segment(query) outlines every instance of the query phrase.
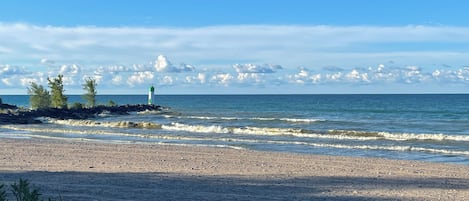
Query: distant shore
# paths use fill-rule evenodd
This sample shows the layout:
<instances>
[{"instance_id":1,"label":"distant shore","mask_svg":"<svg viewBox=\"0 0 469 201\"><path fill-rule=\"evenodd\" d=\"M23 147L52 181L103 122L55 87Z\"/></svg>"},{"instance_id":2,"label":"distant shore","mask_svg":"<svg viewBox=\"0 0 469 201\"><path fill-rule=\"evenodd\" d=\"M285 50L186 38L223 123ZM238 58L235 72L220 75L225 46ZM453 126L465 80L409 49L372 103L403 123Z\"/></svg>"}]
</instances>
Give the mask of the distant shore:
<instances>
[{"instance_id":1,"label":"distant shore","mask_svg":"<svg viewBox=\"0 0 469 201\"><path fill-rule=\"evenodd\" d=\"M43 193L44 198L57 198L59 194L66 200L311 200L315 199L332 200L464 200L469 198L469 166L368 158L294 154L186 146L176 146L141 144L113 144L77 141L64 141L29 139L0 139L0 181L10 183L22 178L27 179Z\"/></svg>"}]
</instances>

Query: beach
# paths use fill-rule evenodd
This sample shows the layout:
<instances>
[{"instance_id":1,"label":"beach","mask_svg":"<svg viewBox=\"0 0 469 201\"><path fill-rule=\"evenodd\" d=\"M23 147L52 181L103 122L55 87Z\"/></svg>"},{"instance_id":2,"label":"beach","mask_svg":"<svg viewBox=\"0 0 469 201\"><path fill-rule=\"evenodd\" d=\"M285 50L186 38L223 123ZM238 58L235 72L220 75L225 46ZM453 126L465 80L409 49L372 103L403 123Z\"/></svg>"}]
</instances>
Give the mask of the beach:
<instances>
[{"instance_id":1,"label":"beach","mask_svg":"<svg viewBox=\"0 0 469 201\"><path fill-rule=\"evenodd\" d=\"M32 186L38 188L45 198L58 199L60 195L63 200L315 200L469 200L469 166L400 160L284 153L189 146L138 144L116 144L85 141L65 141L30 139L0 139L0 181L5 184L10 184L22 178L29 180Z\"/></svg>"}]
</instances>

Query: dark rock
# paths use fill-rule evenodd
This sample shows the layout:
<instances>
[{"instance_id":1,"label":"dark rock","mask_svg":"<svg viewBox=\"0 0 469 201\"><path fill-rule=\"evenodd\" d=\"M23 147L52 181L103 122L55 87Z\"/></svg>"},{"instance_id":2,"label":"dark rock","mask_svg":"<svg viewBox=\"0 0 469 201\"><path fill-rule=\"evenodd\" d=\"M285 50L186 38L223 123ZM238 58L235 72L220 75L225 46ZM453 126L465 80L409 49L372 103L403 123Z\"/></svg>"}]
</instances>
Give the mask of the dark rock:
<instances>
[{"instance_id":1,"label":"dark rock","mask_svg":"<svg viewBox=\"0 0 469 201\"><path fill-rule=\"evenodd\" d=\"M46 117L60 119L84 119L93 118L100 114L104 112L115 115L126 115L130 112L137 112L149 110L159 110L162 108L160 106L152 105L143 105L139 104L137 105L132 105L110 106L98 106L90 108L86 108L72 109L65 108L61 109L57 108L52 108L32 110L24 111L18 111L14 114L10 113L6 114L0 114L0 124L34 124L41 123L41 121L35 119L41 117Z\"/></svg>"},{"instance_id":2,"label":"dark rock","mask_svg":"<svg viewBox=\"0 0 469 201\"><path fill-rule=\"evenodd\" d=\"M11 105L2 103L0 105L0 109L9 109L14 110L19 108L15 105Z\"/></svg>"}]
</instances>

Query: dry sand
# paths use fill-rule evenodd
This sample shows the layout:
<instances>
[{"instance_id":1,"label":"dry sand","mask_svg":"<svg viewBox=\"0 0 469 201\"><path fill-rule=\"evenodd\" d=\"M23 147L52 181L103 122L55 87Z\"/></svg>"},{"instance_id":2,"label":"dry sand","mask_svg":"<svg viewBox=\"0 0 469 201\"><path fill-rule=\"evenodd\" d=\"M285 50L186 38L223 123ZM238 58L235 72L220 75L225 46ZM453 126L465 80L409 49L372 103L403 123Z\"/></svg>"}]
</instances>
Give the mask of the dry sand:
<instances>
[{"instance_id":1,"label":"dry sand","mask_svg":"<svg viewBox=\"0 0 469 201\"><path fill-rule=\"evenodd\" d=\"M469 200L469 166L380 159L291 154L215 148L132 144L109 144L89 142L71 142L46 140L0 139L0 183L9 184L21 178L27 179L44 194L43 198L52 198L56 200L60 194L65 201L76 200Z\"/></svg>"}]
</instances>

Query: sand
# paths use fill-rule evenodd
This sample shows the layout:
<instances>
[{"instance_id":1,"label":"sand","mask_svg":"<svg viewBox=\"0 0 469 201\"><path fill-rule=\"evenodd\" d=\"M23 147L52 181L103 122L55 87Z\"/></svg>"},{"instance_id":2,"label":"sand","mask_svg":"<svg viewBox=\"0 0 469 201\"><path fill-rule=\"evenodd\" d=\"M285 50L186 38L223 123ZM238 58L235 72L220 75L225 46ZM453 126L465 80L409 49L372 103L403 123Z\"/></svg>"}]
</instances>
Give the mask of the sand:
<instances>
[{"instance_id":1,"label":"sand","mask_svg":"<svg viewBox=\"0 0 469 201\"><path fill-rule=\"evenodd\" d=\"M0 183L10 184L21 178L28 179L34 187L39 189L45 198L68 200L469 200L469 166L369 158L292 154L216 148L138 144L110 144L94 142L62 141L30 139L0 139Z\"/></svg>"}]
</instances>

